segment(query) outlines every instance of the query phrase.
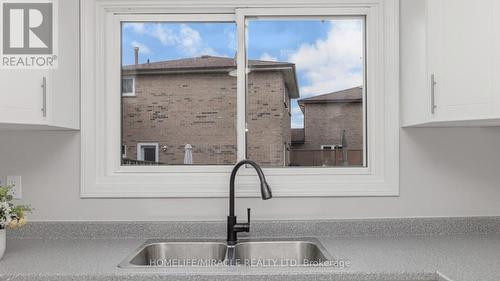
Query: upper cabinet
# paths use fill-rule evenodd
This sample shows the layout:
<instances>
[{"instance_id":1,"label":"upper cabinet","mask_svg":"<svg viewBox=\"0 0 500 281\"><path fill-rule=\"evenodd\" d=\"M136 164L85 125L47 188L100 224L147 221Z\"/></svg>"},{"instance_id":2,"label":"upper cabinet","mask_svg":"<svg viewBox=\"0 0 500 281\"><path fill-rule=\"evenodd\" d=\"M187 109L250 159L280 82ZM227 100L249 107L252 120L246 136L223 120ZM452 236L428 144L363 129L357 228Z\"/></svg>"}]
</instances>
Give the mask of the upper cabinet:
<instances>
[{"instance_id":1,"label":"upper cabinet","mask_svg":"<svg viewBox=\"0 0 500 281\"><path fill-rule=\"evenodd\" d=\"M58 67L54 69L0 69L0 129L63 129L78 130L80 126L80 108L79 49L79 0L54 1L57 5L53 19L54 27L58 32L53 41L53 47L58 49L57 55ZM16 30L14 25L10 30Z\"/></svg>"},{"instance_id":2,"label":"upper cabinet","mask_svg":"<svg viewBox=\"0 0 500 281\"><path fill-rule=\"evenodd\" d=\"M401 0L401 76L402 118L403 126L493 126L500 125L500 18L500 1L496 0Z\"/></svg>"}]
</instances>

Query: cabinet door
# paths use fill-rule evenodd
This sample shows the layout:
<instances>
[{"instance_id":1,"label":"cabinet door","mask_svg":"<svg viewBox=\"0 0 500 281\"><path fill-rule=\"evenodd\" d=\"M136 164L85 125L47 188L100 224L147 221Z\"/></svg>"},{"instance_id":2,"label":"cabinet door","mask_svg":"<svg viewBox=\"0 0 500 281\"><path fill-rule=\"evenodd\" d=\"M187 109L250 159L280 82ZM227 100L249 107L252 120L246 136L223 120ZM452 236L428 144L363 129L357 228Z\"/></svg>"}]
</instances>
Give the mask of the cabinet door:
<instances>
[{"instance_id":1,"label":"cabinet door","mask_svg":"<svg viewBox=\"0 0 500 281\"><path fill-rule=\"evenodd\" d=\"M47 119L42 110L43 106L48 103L49 88L50 84L48 70L0 70L0 123L23 124L45 124ZM45 90L45 103L44 100L44 90L42 85L45 76L47 87Z\"/></svg>"},{"instance_id":2,"label":"cabinet door","mask_svg":"<svg viewBox=\"0 0 500 281\"><path fill-rule=\"evenodd\" d=\"M500 9L500 1L494 1L494 5L492 10L496 13L497 17L494 17L494 26L496 27L496 31L493 35L494 52L492 60L494 64L493 71L493 86L494 92L495 106L494 110L500 114L500 15L499 17Z\"/></svg>"},{"instance_id":3,"label":"cabinet door","mask_svg":"<svg viewBox=\"0 0 500 281\"><path fill-rule=\"evenodd\" d=\"M428 70L429 74L428 86L431 87L430 75L434 74L436 80L434 101L436 106L434 118L439 121L446 121L484 119L496 118L499 114L497 107L499 93L497 88L495 89L494 73L499 67L498 62L495 58L499 50L495 48L495 38L498 34L498 21L494 18L499 15L497 0L427 0L428 18Z\"/></svg>"}]
</instances>

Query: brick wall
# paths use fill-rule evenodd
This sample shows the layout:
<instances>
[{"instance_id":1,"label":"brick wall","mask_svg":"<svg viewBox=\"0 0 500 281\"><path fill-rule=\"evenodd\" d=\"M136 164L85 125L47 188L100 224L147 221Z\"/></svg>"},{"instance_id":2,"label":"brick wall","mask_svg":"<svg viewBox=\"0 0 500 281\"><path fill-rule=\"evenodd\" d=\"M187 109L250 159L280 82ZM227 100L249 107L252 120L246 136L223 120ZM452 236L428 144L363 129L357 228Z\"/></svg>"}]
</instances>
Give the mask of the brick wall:
<instances>
[{"instance_id":1,"label":"brick wall","mask_svg":"<svg viewBox=\"0 0 500 281\"><path fill-rule=\"evenodd\" d=\"M338 156L330 156L326 153L320 151L322 145L341 145L342 141L341 139L343 130L346 130L346 135L349 153L348 152L349 165L362 165L363 161L363 112L362 103L358 102L356 103L329 103L305 104L305 117L304 121L305 127L305 140L304 144L294 144L292 147L292 165L310 166L323 165L335 166L338 162Z\"/></svg>"},{"instance_id":2,"label":"brick wall","mask_svg":"<svg viewBox=\"0 0 500 281\"><path fill-rule=\"evenodd\" d=\"M295 148L306 149L320 149L322 145L340 145L343 130L346 130L346 135L349 149L356 150L363 149L363 114L362 103L335 103L305 104L305 144L293 147Z\"/></svg>"},{"instance_id":3,"label":"brick wall","mask_svg":"<svg viewBox=\"0 0 500 281\"><path fill-rule=\"evenodd\" d=\"M217 164L234 164L236 159L236 78L222 73L210 73L212 74L141 75L136 77L136 97L122 97L122 143L127 146L127 159L137 159L137 144L142 142L147 143L159 143L159 162L167 164L183 164L186 144L193 145L193 163L202 165ZM288 115L284 115L283 92L284 83L280 72L250 73L248 106L249 114L247 122L249 127L248 138L248 158L263 164L283 165L283 141L290 133L290 120Z\"/></svg>"},{"instance_id":4,"label":"brick wall","mask_svg":"<svg viewBox=\"0 0 500 281\"><path fill-rule=\"evenodd\" d=\"M284 81L281 72L266 72L250 75L248 82L248 100L247 107L248 111L247 120L248 125L247 140L247 154L249 159L257 159L259 163L265 166L279 166L288 165L284 156L284 145L290 143L291 139L291 134L290 125L291 119L284 101Z\"/></svg>"}]
</instances>

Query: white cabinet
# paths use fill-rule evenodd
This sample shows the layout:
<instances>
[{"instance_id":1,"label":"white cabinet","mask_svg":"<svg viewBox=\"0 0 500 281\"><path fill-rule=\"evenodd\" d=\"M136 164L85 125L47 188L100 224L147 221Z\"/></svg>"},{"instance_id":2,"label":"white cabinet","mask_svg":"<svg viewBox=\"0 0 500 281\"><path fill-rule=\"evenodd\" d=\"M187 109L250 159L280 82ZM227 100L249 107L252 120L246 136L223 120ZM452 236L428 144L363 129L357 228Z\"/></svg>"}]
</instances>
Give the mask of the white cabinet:
<instances>
[{"instance_id":1,"label":"white cabinet","mask_svg":"<svg viewBox=\"0 0 500 281\"><path fill-rule=\"evenodd\" d=\"M496 0L401 0L401 85L403 126L483 126L500 125L500 16L500 1Z\"/></svg>"},{"instance_id":2,"label":"white cabinet","mask_svg":"<svg viewBox=\"0 0 500 281\"><path fill-rule=\"evenodd\" d=\"M79 0L58 1L58 40L54 43L58 45L58 68L50 70L0 70L0 130L11 129L79 129L80 118L79 101L80 97L79 60Z\"/></svg>"},{"instance_id":3,"label":"white cabinet","mask_svg":"<svg viewBox=\"0 0 500 281\"><path fill-rule=\"evenodd\" d=\"M46 70L0 70L0 119L2 123L21 124L46 124L48 119L44 115L43 108L46 107L47 96L50 91L49 87L50 83L49 78L50 71ZM43 88L45 80L45 89Z\"/></svg>"}]
</instances>

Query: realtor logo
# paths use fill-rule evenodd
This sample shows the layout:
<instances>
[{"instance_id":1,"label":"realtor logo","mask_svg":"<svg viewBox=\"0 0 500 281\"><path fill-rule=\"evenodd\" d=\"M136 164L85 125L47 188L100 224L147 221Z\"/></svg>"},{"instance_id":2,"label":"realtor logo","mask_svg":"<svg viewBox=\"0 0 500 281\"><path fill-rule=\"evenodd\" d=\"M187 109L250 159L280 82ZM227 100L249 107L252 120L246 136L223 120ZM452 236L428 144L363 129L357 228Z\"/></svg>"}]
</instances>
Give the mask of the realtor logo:
<instances>
[{"instance_id":1,"label":"realtor logo","mask_svg":"<svg viewBox=\"0 0 500 281\"><path fill-rule=\"evenodd\" d=\"M55 39L57 38L55 20L55 11L56 3L53 1L42 1L32 0L32 2L25 2L9 0L0 1L1 5L2 24L1 65L2 68L38 69L57 68L57 59Z\"/></svg>"}]
</instances>

